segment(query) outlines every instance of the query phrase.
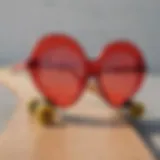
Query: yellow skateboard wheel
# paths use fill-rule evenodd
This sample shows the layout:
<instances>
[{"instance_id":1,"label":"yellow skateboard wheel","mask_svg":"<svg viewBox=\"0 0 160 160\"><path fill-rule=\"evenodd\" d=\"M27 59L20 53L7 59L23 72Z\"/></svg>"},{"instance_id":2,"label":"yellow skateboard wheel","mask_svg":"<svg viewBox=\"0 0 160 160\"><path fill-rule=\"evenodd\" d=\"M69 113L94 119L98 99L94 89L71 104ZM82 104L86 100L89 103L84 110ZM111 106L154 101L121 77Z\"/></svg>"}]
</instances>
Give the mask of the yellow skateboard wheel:
<instances>
[{"instance_id":1,"label":"yellow skateboard wheel","mask_svg":"<svg viewBox=\"0 0 160 160\"><path fill-rule=\"evenodd\" d=\"M30 101L28 105L29 107L29 112L32 114L34 114L37 108L40 104L40 103L38 99L34 99Z\"/></svg>"},{"instance_id":2,"label":"yellow skateboard wheel","mask_svg":"<svg viewBox=\"0 0 160 160\"><path fill-rule=\"evenodd\" d=\"M41 105L43 106L39 106L36 111L36 119L41 123L39 124L46 125L51 124L53 121L54 114L53 113L53 108L51 106L45 105Z\"/></svg>"},{"instance_id":3,"label":"yellow skateboard wheel","mask_svg":"<svg viewBox=\"0 0 160 160\"><path fill-rule=\"evenodd\" d=\"M139 102L137 102L133 103L133 104L129 110L130 114L131 117L134 118L139 118L143 116L144 112L144 104Z\"/></svg>"}]
</instances>

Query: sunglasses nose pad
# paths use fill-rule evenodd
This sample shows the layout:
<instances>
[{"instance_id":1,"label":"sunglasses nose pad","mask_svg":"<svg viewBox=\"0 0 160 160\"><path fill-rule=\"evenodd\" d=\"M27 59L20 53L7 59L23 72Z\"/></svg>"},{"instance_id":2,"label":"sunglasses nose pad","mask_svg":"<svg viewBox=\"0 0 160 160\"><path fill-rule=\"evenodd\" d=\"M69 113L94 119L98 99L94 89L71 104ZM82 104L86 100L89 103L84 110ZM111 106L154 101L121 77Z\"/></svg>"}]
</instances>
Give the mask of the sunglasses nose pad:
<instances>
[{"instance_id":1,"label":"sunglasses nose pad","mask_svg":"<svg viewBox=\"0 0 160 160\"><path fill-rule=\"evenodd\" d=\"M94 93L98 93L99 92L98 87L96 82L98 81L96 81L92 79L93 80L89 80L87 85L87 89L91 92Z\"/></svg>"}]
</instances>

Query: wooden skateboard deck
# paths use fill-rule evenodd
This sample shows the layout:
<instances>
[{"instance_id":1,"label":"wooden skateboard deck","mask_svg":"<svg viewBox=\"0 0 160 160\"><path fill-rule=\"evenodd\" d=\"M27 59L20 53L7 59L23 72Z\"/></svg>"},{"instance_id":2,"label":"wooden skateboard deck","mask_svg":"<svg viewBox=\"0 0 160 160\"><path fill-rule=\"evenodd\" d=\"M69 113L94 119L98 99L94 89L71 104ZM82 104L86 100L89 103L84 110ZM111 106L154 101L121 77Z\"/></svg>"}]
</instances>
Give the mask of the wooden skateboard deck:
<instances>
[{"instance_id":1,"label":"wooden skateboard deck","mask_svg":"<svg viewBox=\"0 0 160 160\"><path fill-rule=\"evenodd\" d=\"M38 92L34 87L27 73L14 74L10 69L0 69L0 80L1 84L9 88L17 95L19 99L11 120L5 130L0 136L0 160L52 160L54 159L59 160L107 160L105 159L114 160L152 160L156 159L152 155L150 151L130 124L125 121L122 115L108 107L106 105L100 98L90 92L86 91L81 99L71 108L65 111L63 115L65 121L65 125L61 125L46 127L42 126L35 122L33 118L27 113L27 101L34 97L38 97L40 96Z\"/></svg>"}]
</instances>

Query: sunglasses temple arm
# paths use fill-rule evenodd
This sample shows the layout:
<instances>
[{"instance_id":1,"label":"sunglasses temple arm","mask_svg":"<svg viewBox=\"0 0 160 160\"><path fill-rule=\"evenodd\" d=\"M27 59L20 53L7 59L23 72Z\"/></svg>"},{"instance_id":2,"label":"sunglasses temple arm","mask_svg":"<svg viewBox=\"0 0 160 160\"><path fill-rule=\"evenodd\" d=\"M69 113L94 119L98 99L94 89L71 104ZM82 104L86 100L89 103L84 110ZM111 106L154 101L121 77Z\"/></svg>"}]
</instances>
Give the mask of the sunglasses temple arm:
<instances>
[{"instance_id":1,"label":"sunglasses temple arm","mask_svg":"<svg viewBox=\"0 0 160 160\"><path fill-rule=\"evenodd\" d=\"M15 65L12 67L12 71L16 72L15 73L23 71L26 69L26 62L21 62L23 63L19 63Z\"/></svg>"}]
</instances>

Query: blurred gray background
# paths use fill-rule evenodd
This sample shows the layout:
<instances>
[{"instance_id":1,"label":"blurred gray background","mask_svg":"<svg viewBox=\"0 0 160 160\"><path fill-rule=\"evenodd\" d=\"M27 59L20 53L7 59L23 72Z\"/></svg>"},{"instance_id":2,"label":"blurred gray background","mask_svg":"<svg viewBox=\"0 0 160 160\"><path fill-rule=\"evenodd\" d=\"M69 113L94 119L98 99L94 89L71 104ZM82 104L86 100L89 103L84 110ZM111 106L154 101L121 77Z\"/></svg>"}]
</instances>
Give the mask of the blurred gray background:
<instances>
[{"instance_id":1,"label":"blurred gray background","mask_svg":"<svg viewBox=\"0 0 160 160\"><path fill-rule=\"evenodd\" d=\"M160 67L160 0L0 0L0 66L16 63L28 57L33 46L36 40L46 33L54 31L64 32L68 33L78 39L85 48L89 56L93 57L97 56L100 51L105 44L113 40L123 38L129 39L135 42L143 51L150 69L154 74L159 73ZM151 133L159 138L156 140L160 147L160 136L159 103L159 81L159 77L152 77L145 83L147 84L143 91L139 96L140 100L146 102L146 114L149 118L145 122L135 123L136 128L142 135L146 142L152 149L154 153L159 155L160 151L152 143L149 137ZM6 93L7 102L3 95L0 101L2 106L1 111L5 116L1 116L1 120L0 127L3 128L13 112L13 108L15 105L15 98L11 96L5 91L1 89L2 93L1 95ZM152 122L151 119L155 119Z\"/></svg>"},{"instance_id":2,"label":"blurred gray background","mask_svg":"<svg viewBox=\"0 0 160 160\"><path fill-rule=\"evenodd\" d=\"M137 43L144 52L147 61L152 72L158 72L160 68L159 60L160 60L160 0L86 0L12 0L0 0L0 65L15 63L26 58L29 54L37 38L41 37L43 34L54 31L65 32L77 38L85 48L90 57L95 57L99 53L104 44L116 39L123 38L127 38Z\"/></svg>"}]
</instances>

